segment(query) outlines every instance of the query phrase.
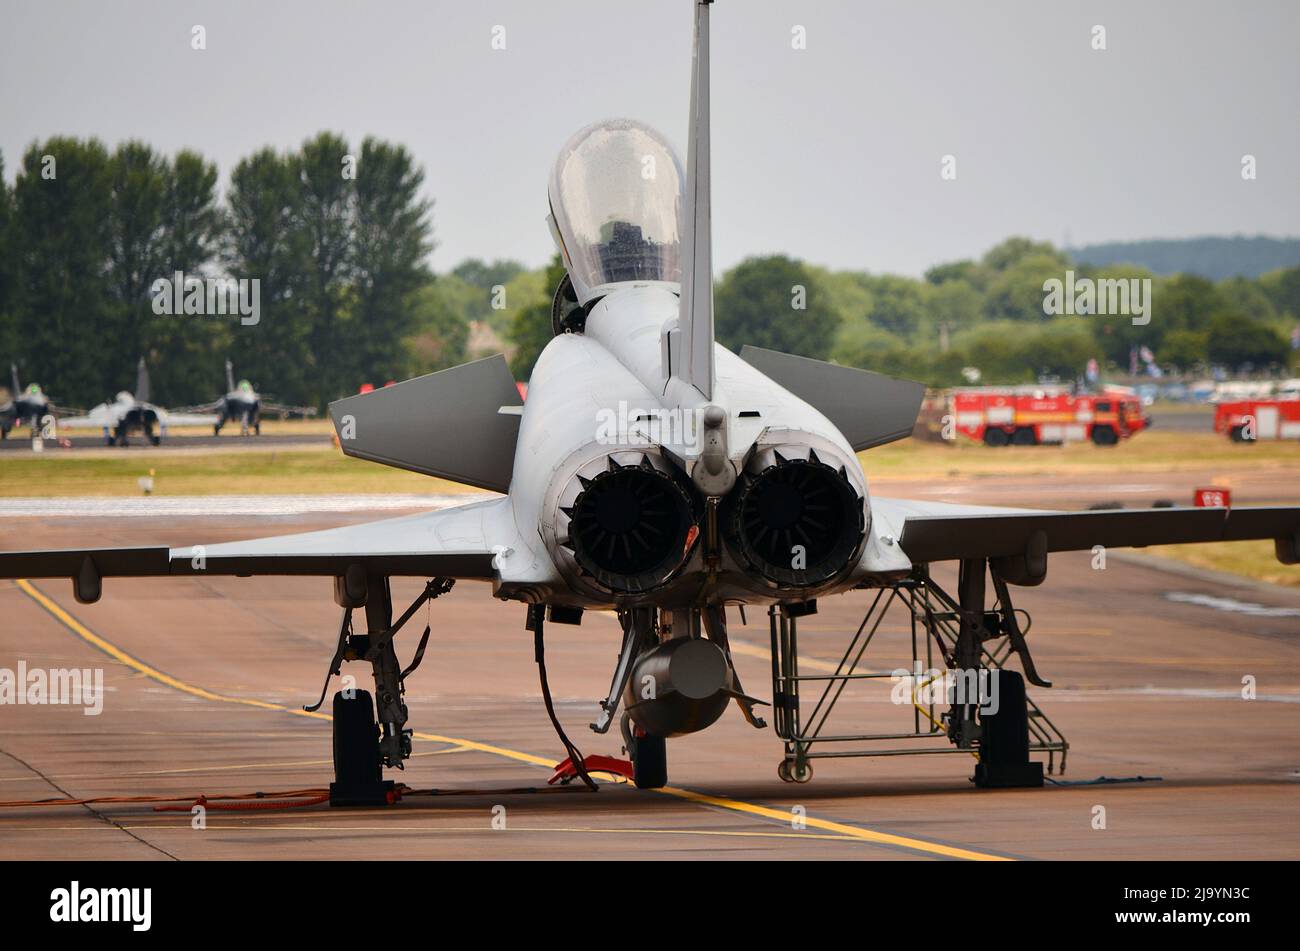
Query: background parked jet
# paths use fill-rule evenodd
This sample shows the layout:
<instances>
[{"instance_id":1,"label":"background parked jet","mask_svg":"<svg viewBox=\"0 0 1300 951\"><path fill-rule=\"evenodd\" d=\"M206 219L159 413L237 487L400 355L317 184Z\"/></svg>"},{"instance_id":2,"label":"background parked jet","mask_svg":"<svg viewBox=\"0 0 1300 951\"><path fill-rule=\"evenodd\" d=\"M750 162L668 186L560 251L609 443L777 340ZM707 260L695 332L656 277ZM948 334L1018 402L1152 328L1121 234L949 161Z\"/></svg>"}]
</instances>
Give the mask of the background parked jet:
<instances>
[{"instance_id":1,"label":"background parked jet","mask_svg":"<svg viewBox=\"0 0 1300 951\"><path fill-rule=\"evenodd\" d=\"M260 424L263 413L286 415L315 416L317 411L315 407L291 406L268 401L247 379L234 380L232 362L227 358L225 365L227 393L214 402L176 411L180 413L216 413L216 420L213 426L214 435L219 435L225 424L239 422L241 435L255 434L260 436Z\"/></svg>"},{"instance_id":2,"label":"background parked jet","mask_svg":"<svg viewBox=\"0 0 1300 951\"><path fill-rule=\"evenodd\" d=\"M7 399L0 397L0 439L7 438L13 428L27 424L35 432L47 416L55 415L59 412L39 384L32 382L25 389L21 386L16 364L11 363L12 392ZM70 413L77 411L63 410Z\"/></svg>"},{"instance_id":3,"label":"background parked jet","mask_svg":"<svg viewBox=\"0 0 1300 951\"><path fill-rule=\"evenodd\" d=\"M137 379L134 393L123 390L111 401L99 404L83 416L73 417L60 421L59 425L66 428L101 428L107 445L128 446L130 434L141 433L153 445L159 445L168 425L213 425L218 417L212 414L173 413L149 402L150 382L145 359L141 356L137 368Z\"/></svg>"}]
</instances>

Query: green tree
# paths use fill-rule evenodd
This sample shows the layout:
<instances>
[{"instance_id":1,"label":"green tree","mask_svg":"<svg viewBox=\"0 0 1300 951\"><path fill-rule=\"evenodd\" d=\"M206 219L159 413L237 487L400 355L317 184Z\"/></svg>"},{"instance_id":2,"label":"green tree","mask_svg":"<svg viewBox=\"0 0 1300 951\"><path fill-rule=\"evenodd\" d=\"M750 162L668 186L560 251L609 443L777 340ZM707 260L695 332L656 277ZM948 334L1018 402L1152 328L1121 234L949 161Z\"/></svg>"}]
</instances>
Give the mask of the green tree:
<instances>
[{"instance_id":1,"label":"green tree","mask_svg":"<svg viewBox=\"0 0 1300 951\"><path fill-rule=\"evenodd\" d=\"M306 142L290 160L299 185L299 214L296 224L302 229L308 253L301 302L309 327L311 375L318 403L355 390L354 380L349 379L354 349L362 343L347 334L344 325L344 302L349 297L353 276L355 180L345 176L345 159L351 154L346 140L338 134L323 132Z\"/></svg>"},{"instance_id":2,"label":"green tree","mask_svg":"<svg viewBox=\"0 0 1300 951\"><path fill-rule=\"evenodd\" d=\"M1060 272L1071 266L1069 257L1048 242L1037 242L1023 236L1015 236L1007 239L987 251L981 260L981 265L994 272L1004 271L1029 258L1051 258Z\"/></svg>"},{"instance_id":3,"label":"green tree","mask_svg":"<svg viewBox=\"0 0 1300 951\"><path fill-rule=\"evenodd\" d=\"M504 286L526 269L521 263L512 260L500 259L488 263L476 258L471 258L462 262L450 272L458 278L486 292L498 285Z\"/></svg>"},{"instance_id":4,"label":"green tree","mask_svg":"<svg viewBox=\"0 0 1300 951\"><path fill-rule=\"evenodd\" d=\"M58 394L67 405L90 406L134 381L132 366L122 367L113 361L111 347L120 323L109 278L111 201L111 170L108 152L100 141L57 137L32 145L25 153L13 189L13 237L16 248L17 286L14 306L14 357L27 381L40 382Z\"/></svg>"},{"instance_id":5,"label":"green tree","mask_svg":"<svg viewBox=\"0 0 1300 951\"><path fill-rule=\"evenodd\" d=\"M1194 330L1181 328L1170 331L1164 338L1158 356L1159 361L1163 364L1167 363L1184 372L1189 371L1198 365L1208 363L1209 330Z\"/></svg>"},{"instance_id":6,"label":"green tree","mask_svg":"<svg viewBox=\"0 0 1300 951\"><path fill-rule=\"evenodd\" d=\"M548 295L536 299L516 313L511 322L507 337L515 350L509 364L516 380L528 380L541 352L553 337L551 317L552 298ZM558 254L555 254L546 271L546 282L552 293L565 275L565 270Z\"/></svg>"},{"instance_id":7,"label":"green tree","mask_svg":"<svg viewBox=\"0 0 1300 951\"><path fill-rule=\"evenodd\" d=\"M1258 369L1287 362L1288 342L1276 331L1264 323L1241 314L1223 313L1212 318L1208 330L1208 355L1211 360L1235 370L1247 367Z\"/></svg>"},{"instance_id":8,"label":"green tree","mask_svg":"<svg viewBox=\"0 0 1300 951\"><path fill-rule=\"evenodd\" d=\"M413 325L412 332L403 343L403 348L413 362L412 373L417 374L448 368L465 362L470 325L449 306L448 302L439 292L438 285L446 278L425 283L411 295L409 306Z\"/></svg>"},{"instance_id":9,"label":"green tree","mask_svg":"<svg viewBox=\"0 0 1300 951\"><path fill-rule=\"evenodd\" d=\"M1045 283L1051 279L1064 280L1066 268L1058 255L1051 253L1035 253L1022 256L999 270L990 282L985 301L985 314L990 319L1040 322L1044 319Z\"/></svg>"},{"instance_id":10,"label":"green tree","mask_svg":"<svg viewBox=\"0 0 1300 951\"><path fill-rule=\"evenodd\" d=\"M172 317L153 315L151 303L144 310L143 342L150 364L156 396L171 405L205 402L224 390L223 364L237 331L246 330L235 316L213 317ZM215 262L222 238L223 221L216 198L217 167L193 151L183 150L167 163L165 171L165 194L161 209L160 272L153 276L170 278L175 271L194 276L218 276Z\"/></svg>"},{"instance_id":11,"label":"green tree","mask_svg":"<svg viewBox=\"0 0 1300 951\"><path fill-rule=\"evenodd\" d=\"M892 275L880 275L867 278L866 285L872 295L872 304L866 318L874 326L904 338L910 338L918 334L927 323L929 286L911 278Z\"/></svg>"},{"instance_id":12,"label":"green tree","mask_svg":"<svg viewBox=\"0 0 1300 951\"><path fill-rule=\"evenodd\" d=\"M223 261L229 274L240 279L259 279L261 318L256 325L240 326L235 330L231 356L241 374L282 401L318 404L324 395L318 380L313 378L309 336L309 311L304 307L311 249L308 232L301 225L303 200L296 160L266 148L239 162L233 170L227 199L228 219Z\"/></svg>"},{"instance_id":13,"label":"green tree","mask_svg":"<svg viewBox=\"0 0 1300 951\"><path fill-rule=\"evenodd\" d=\"M151 399L167 406L211 400L220 377L220 363L212 355L228 331L223 320L197 315L154 315L151 288L158 279L174 280L175 273L202 278L213 251L218 225L215 201L216 168L193 153L182 153L174 163L139 141L120 145L111 156L110 271L117 318L116 331L103 347L115 366L133 367L139 355L145 356L151 369Z\"/></svg>"},{"instance_id":14,"label":"green tree","mask_svg":"<svg viewBox=\"0 0 1300 951\"><path fill-rule=\"evenodd\" d=\"M1276 311L1291 321L1300 320L1300 265L1290 268L1275 270L1262 275L1259 280L1259 287L1269 298Z\"/></svg>"},{"instance_id":15,"label":"green tree","mask_svg":"<svg viewBox=\"0 0 1300 951\"><path fill-rule=\"evenodd\" d=\"M363 143L358 168L354 260L356 304L347 332L355 344L345 369L357 379L401 378L422 370L403 347L403 343L419 326L413 298L433 280L425 262L432 249L431 203L419 197L424 175L405 148L368 138ZM446 352L457 352L454 342ZM433 327L426 323L423 328L428 333ZM462 340L458 353L465 352Z\"/></svg>"},{"instance_id":16,"label":"green tree","mask_svg":"<svg viewBox=\"0 0 1300 951\"><path fill-rule=\"evenodd\" d=\"M726 274L715 288L715 329L717 340L736 352L745 344L822 359L828 356L835 340L839 318L815 281L813 273L800 262L780 255L760 258L749 258Z\"/></svg>"}]
</instances>

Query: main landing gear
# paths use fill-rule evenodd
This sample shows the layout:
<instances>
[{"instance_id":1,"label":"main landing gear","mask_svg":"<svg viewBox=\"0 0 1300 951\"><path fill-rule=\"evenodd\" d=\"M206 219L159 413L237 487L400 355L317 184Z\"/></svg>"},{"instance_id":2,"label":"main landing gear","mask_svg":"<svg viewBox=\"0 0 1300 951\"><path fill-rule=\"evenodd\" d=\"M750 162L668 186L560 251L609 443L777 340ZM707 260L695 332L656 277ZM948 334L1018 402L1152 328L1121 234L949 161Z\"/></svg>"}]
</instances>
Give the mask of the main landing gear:
<instances>
[{"instance_id":1,"label":"main landing gear","mask_svg":"<svg viewBox=\"0 0 1300 951\"><path fill-rule=\"evenodd\" d=\"M431 632L427 625L409 667L401 668L392 642L396 634L423 604L449 591L455 582L444 577L431 580L397 621L393 624L390 579L357 571L335 580L335 599L344 609L336 648L319 700L303 709L311 713L322 707L331 679L340 673L343 661L370 661L375 685L375 693L352 688L336 692L333 698L333 757L335 780L330 786L331 806L377 806L394 802L395 782L382 780L383 767L402 769L412 750L410 729L406 728L408 712L403 700L405 678L420 665ZM359 635L353 631L352 612L357 607L365 607L367 632Z\"/></svg>"}]
</instances>

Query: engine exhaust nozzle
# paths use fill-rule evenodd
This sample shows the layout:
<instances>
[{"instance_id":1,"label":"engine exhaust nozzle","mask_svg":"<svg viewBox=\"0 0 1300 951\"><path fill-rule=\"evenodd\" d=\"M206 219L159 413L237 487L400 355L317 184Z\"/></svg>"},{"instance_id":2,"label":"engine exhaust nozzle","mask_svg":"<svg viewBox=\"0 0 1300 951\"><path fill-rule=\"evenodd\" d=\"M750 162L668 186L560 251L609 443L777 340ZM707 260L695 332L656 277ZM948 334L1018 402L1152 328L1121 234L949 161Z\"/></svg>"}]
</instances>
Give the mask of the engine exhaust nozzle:
<instances>
[{"instance_id":1,"label":"engine exhaust nozzle","mask_svg":"<svg viewBox=\"0 0 1300 951\"><path fill-rule=\"evenodd\" d=\"M568 489L573 501L560 505L557 535L585 575L610 592L636 594L651 591L668 582L688 559L697 534L692 532L696 519L693 489L685 477L657 454L646 452L626 452L594 460L577 472Z\"/></svg>"},{"instance_id":2,"label":"engine exhaust nozzle","mask_svg":"<svg viewBox=\"0 0 1300 951\"><path fill-rule=\"evenodd\" d=\"M813 447L804 447L768 448L755 454L728 502L724 520L729 546L740 562L779 588L806 588L826 583L846 571L860 550L867 527L865 499L852 482L846 465L828 454L829 463L821 458Z\"/></svg>"}]
</instances>

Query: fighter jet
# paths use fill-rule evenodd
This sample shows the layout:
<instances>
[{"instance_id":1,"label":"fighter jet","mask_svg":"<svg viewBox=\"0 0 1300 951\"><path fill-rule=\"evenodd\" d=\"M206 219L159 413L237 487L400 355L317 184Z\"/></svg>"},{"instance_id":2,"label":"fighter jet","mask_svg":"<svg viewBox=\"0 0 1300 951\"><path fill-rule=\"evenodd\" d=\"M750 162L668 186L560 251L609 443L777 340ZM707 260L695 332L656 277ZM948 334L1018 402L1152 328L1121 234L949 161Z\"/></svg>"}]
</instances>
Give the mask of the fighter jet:
<instances>
[{"instance_id":1,"label":"fighter jet","mask_svg":"<svg viewBox=\"0 0 1300 951\"><path fill-rule=\"evenodd\" d=\"M75 416L61 421L59 425L65 428L100 428L107 445L125 447L129 444L129 435L138 431L154 446L159 445L169 425L213 425L218 417L214 415L171 412L149 402L150 382L145 359L141 356L137 366L137 380L134 393L124 390L119 392L112 401L99 404L83 416Z\"/></svg>"},{"instance_id":2,"label":"fighter jet","mask_svg":"<svg viewBox=\"0 0 1300 951\"><path fill-rule=\"evenodd\" d=\"M541 662L547 622L579 623L585 610L617 611L623 642L594 729L604 733L618 716L637 787L660 787L667 782L666 740L708 728L734 703L749 724L764 725L732 662L727 630L738 609L767 607L774 645L820 599L863 588L887 591L914 582L938 590L930 565L959 562L958 590L943 602L959 633L942 658L955 671L988 667L986 644L1010 644L1030 680L1039 683L1008 587L1043 583L1054 551L1271 537L1281 562L1300 562L1300 508L1164 509L1066 512L979 507L872 497L859 453L910 435L924 390L920 384L749 346L734 354L713 339L708 0L697 0L687 151L684 166L662 135L634 119L597 122L564 144L549 180L549 222L567 273L553 300L554 336L539 356L524 403L501 355L338 400L329 409L345 454L501 493L463 506L315 532L198 546L0 553L0 577L68 577L79 602L95 602L109 576L312 575L330 579L342 614L329 675L354 658L371 664L376 692L338 692L333 699L335 804L383 803L392 788L380 769L400 767L412 751L395 636L419 608L463 580L487 583L495 599L521 604ZM1021 675L1007 669L1000 710L953 702L948 738L979 751L982 785L1033 785L1015 747L1025 739L1026 710ZM428 582L395 622L390 580L403 575ZM811 775L806 749L794 743L781 778L802 781ZM547 703L573 769L590 778ZM774 696L778 729L791 697ZM364 612L364 632L353 628L355 610Z\"/></svg>"},{"instance_id":3,"label":"fighter jet","mask_svg":"<svg viewBox=\"0 0 1300 951\"><path fill-rule=\"evenodd\" d=\"M264 412L288 415L315 416L316 407L292 406L267 401L246 378L235 383L232 360L226 359L225 366L227 393L214 402L176 411L182 413L216 413L216 419L213 425L213 436L218 436L226 423L239 423L241 435L248 435L250 431L255 435L260 435L261 416Z\"/></svg>"},{"instance_id":4,"label":"fighter jet","mask_svg":"<svg viewBox=\"0 0 1300 951\"><path fill-rule=\"evenodd\" d=\"M0 439L7 438L12 429L26 424L34 431L49 417L55 416L56 412L50 399L39 384L31 383L25 389L21 386L16 364L11 363L12 395L0 408Z\"/></svg>"}]
</instances>

